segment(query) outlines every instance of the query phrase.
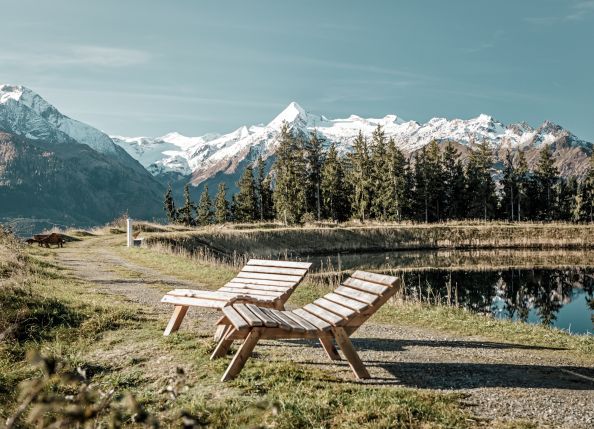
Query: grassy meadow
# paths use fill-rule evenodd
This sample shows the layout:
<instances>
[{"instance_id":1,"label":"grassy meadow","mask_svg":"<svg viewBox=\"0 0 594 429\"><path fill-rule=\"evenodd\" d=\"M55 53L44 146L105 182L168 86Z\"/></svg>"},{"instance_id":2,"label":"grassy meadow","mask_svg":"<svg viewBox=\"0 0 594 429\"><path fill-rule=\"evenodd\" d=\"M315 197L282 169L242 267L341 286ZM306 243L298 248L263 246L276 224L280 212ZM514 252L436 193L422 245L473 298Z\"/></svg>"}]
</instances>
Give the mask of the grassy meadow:
<instances>
[{"instance_id":1,"label":"grassy meadow","mask_svg":"<svg viewBox=\"0 0 594 429\"><path fill-rule=\"evenodd\" d=\"M218 380L229 360L209 361L214 344L209 331L182 332L163 338L164 317L122 296L101 292L95 285L74 276L57 262L56 250L24 245L6 233L0 239L0 426L15 427L202 427L339 428L346 427L467 428L484 427L486 423L464 405L464 395L430 390L351 382L312 366L271 359L252 359L235 381L222 385ZM69 236L122 256L134 263L166 275L192 281L204 288L217 288L237 272L237 267L211 253L190 253L182 246L169 245L178 237L212 241L223 249L257 253L278 239L274 252L287 248L314 249L330 244L355 251L357 236L368 244L408 239L407 243L443 243L444 231L459 231L455 243L474 243L477 237L489 238L491 245L510 238L492 226L458 226L412 227L414 234L394 226L379 227L378 232L366 227L335 228L331 227L282 228L275 226L246 229L236 228L196 230L141 224L149 246L136 249L124 249L121 226L115 225L91 231L68 231ZM442 331L528 345L563 348L588 364L594 363L594 336L572 336L557 329L485 318L457 308L432 306L395 300L382 308L373 319L377 323L424 327ZM591 233L588 226L578 235L574 226L554 225L550 231L537 224L518 226L518 242L554 243L553 236L563 233L568 243L584 245ZM288 303L293 307L307 303L326 292L332 285L310 280L298 288ZM500 428L537 427L533 423L521 421L497 421L488 424ZM118 267L118 273L126 277L126 267Z\"/></svg>"}]
</instances>

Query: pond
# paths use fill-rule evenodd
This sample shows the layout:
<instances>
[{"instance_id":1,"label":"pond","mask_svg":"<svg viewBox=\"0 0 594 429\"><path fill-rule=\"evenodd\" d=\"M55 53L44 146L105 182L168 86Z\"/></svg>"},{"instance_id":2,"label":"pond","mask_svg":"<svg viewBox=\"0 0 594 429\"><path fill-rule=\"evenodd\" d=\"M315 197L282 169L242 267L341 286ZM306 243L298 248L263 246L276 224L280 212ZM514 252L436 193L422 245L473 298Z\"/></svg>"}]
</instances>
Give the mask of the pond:
<instances>
[{"instance_id":1,"label":"pond","mask_svg":"<svg viewBox=\"0 0 594 429\"><path fill-rule=\"evenodd\" d=\"M453 251L428 251L351 254L310 258L314 263L314 270L324 273L335 273L363 268L386 273L402 273L407 299L462 306L478 313L489 313L496 317L550 325L577 334L594 333L594 251L574 250L499 250Z\"/></svg>"}]
</instances>

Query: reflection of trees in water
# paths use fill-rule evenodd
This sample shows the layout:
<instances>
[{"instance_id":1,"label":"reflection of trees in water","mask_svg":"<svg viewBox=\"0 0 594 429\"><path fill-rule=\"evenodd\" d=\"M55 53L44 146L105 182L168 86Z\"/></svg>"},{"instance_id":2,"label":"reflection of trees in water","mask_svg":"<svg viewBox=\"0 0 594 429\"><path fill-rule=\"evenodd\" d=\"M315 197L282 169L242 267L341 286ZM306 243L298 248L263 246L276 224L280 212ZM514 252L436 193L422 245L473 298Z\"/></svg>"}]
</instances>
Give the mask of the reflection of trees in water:
<instances>
[{"instance_id":1,"label":"reflection of trees in water","mask_svg":"<svg viewBox=\"0 0 594 429\"><path fill-rule=\"evenodd\" d=\"M530 309L534 308L543 324L549 325L556 320L557 314L563 305L571 301L575 288L584 288L588 304L594 311L594 276L591 269L569 268L567 269L538 269L510 270L497 272L489 271L457 271L437 270L403 273L408 295L424 301L452 304L458 304L476 312L487 313L495 311L494 298L497 297L503 301L503 314L508 317L528 321Z\"/></svg>"}]
</instances>

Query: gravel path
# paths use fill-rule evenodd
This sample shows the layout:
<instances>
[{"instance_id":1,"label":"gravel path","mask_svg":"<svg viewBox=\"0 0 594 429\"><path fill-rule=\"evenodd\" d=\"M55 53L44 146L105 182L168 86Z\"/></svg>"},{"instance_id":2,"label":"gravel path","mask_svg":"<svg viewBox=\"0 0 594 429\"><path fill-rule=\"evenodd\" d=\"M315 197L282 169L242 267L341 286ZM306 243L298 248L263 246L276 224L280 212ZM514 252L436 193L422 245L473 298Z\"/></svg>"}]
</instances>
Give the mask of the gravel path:
<instances>
[{"instance_id":1,"label":"gravel path","mask_svg":"<svg viewBox=\"0 0 594 429\"><path fill-rule=\"evenodd\" d=\"M371 385L408 387L463 394L463 403L477 416L490 420L524 419L537 422L546 427L577 428L594 428L594 365L587 364L561 350L533 347L497 342L475 337L461 337L425 329L399 326L374 324L373 319L354 334L353 342L373 378L363 382ZM86 240L79 243L71 243L57 253L59 263L72 271L73 275L95 284L98 292L125 296L128 300L145 305L153 316L162 320L164 327L172 307L159 303L164 291L176 287L200 287L191 282L162 274L155 270L128 261L105 248L88 245L95 240ZM303 340L285 340L281 341L262 341L255 351L255 355L265 355L275 359L284 359L317 366L331 371L348 381L353 380L348 364L343 362L333 363L328 361L317 343ZM181 329L194 329L202 334L211 332L219 313L202 309L191 309ZM131 274L124 277L114 266Z\"/></svg>"}]
</instances>

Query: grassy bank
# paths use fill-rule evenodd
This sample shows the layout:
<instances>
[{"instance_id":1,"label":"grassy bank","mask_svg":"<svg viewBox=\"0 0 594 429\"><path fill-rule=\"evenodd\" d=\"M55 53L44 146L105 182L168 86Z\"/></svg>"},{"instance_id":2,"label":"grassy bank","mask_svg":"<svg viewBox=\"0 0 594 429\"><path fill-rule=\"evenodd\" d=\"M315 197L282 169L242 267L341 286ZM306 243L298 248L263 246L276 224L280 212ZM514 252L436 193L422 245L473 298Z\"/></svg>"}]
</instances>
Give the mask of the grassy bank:
<instances>
[{"instance_id":1,"label":"grassy bank","mask_svg":"<svg viewBox=\"0 0 594 429\"><path fill-rule=\"evenodd\" d=\"M582 249L594 247L594 225L583 225L556 223L543 224L529 223L514 224L494 222L484 223L404 224L382 224L368 225L284 227L261 225L254 225L247 228L221 226L195 229L190 231L148 234L146 242L149 246L161 245L232 260L253 256L262 258L297 257L312 255L421 249L484 249L507 248L542 249Z\"/></svg>"},{"instance_id":2,"label":"grassy bank","mask_svg":"<svg viewBox=\"0 0 594 429\"><path fill-rule=\"evenodd\" d=\"M336 378L327 372L289 362L253 361L235 382L223 385L217 380L229 361L225 359L213 362L208 359L214 345L209 333L194 334L188 331L171 337L162 337L163 317L120 296L98 292L95 285L73 277L55 262L55 251L22 246L12 239L0 241L0 269L2 309L0 322L0 421L15 417L13 427L72 427L78 425L114 424L126 427L154 426L158 421L162 427L180 427L182 419L186 427L212 427L216 428L257 427L293 428L304 427L473 427L478 423L460 405L459 396L402 388L365 386ZM185 266L185 275L204 285L226 278L233 270L220 266L197 266L178 258L177 270ZM139 251L137 257L171 265L175 257L167 260Z\"/></svg>"},{"instance_id":3,"label":"grassy bank","mask_svg":"<svg viewBox=\"0 0 594 429\"><path fill-rule=\"evenodd\" d=\"M564 349L568 352L579 356L594 364L594 335L571 335L556 328L507 320L501 320L488 316L473 313L465 309L443 305L427 305L416 302L403 302L397 299L383 306L374 318L376 322L391 324L425 327L461 335L480 336L501 342L511 342L528 346L552 347ZM232 279L235 270L223 264L213 265L198 261L190 255L171 254L162 250L148 249L135 249L131 251L119 248L119 253L132 261L170 275L175 275L186 280L195 281L197 285L212 289L220 287L221 281ZM288 302L288 306L301 306L313 301L331 290L333 285L319 280L317 276L309 276L296 290ZM209 270L209 275L204 277L205 269ZM216 278L220 281L211 281Z\"/></svg>"}]
</instances>

